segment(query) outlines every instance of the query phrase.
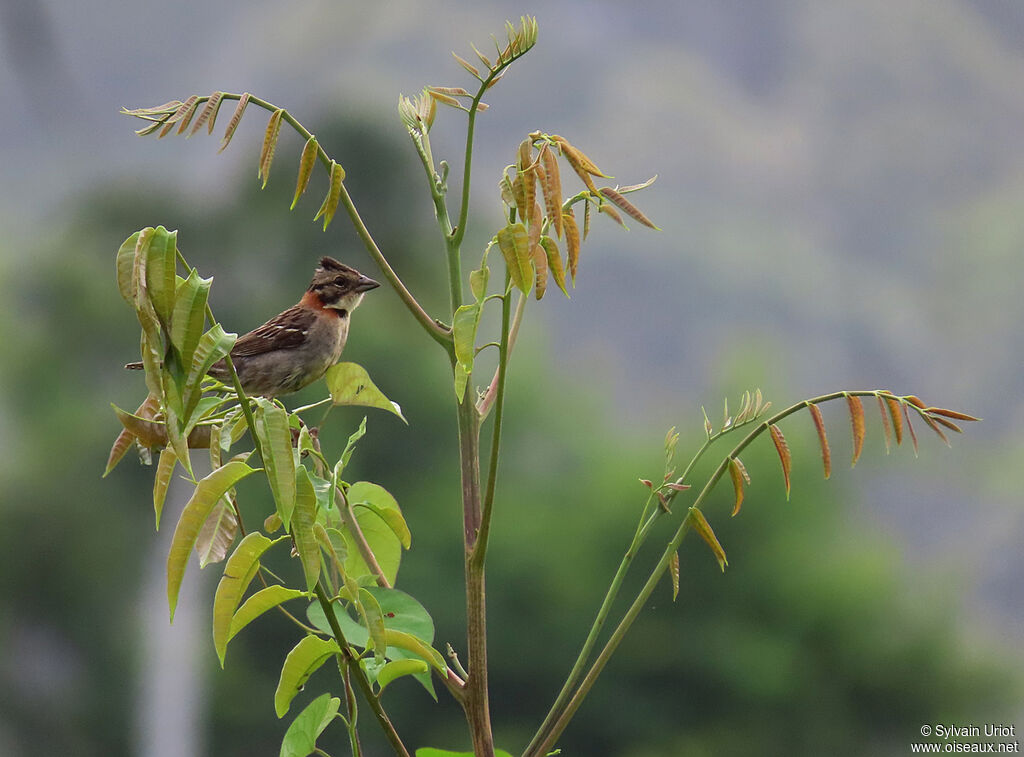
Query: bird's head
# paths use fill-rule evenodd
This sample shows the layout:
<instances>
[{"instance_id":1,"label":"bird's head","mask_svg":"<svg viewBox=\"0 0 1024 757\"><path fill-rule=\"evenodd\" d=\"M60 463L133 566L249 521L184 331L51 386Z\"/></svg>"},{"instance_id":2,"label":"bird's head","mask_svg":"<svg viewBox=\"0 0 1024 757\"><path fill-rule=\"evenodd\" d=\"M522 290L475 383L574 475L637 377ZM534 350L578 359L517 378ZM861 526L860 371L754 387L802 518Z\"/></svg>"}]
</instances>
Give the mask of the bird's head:
<instances>
[{"instance_id":1,"label":"bird's head","mask_svg":"<svg viewBox=\"0 0 1024 757\"><path fill-rule=\"evenodd\" d=\"M313 296L321 307L335 310L341 317L346 315L358 306L366 292L378 287L379 283L370 278L330 257L324 255L307 290L307 297Z\"/></svg>"}]
</instances>

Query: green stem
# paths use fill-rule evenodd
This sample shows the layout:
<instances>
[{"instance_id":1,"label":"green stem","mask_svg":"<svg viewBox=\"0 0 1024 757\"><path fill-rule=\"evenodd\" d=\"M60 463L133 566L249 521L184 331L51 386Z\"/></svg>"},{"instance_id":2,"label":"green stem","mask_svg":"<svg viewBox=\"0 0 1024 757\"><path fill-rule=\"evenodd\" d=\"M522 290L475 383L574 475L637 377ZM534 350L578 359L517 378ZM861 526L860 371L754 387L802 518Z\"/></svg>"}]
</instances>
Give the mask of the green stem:
<instances>
[{"instance_id":1,"label":"green stem","mask_svg":"<svg viewBox=\"0 0 1024 757\"><path fill-rule=\"evenodd\" d=\"M480 530L472 558L482 566L485 562L496 484L498 466L499 462L503 415L503 409L509 351L511 309L509 296L510 275L506 270L506 293L502 304L501 333L499 347L499 359L496 378L497 382L495 405L495 413L490 452L488 476L483 500Z\"/></svg>"},{"instance_id":2,"label":"green stem","mask_svg":"<svg viewBox=\"0 0 1024 757\"><path fill-rule=\"evenodd\" d=\"M347 527L355 542L360 555L374 576L379 587L391 589L391 585L380 566L359 525L350 502L339 486L335 486L335 499L342 521Z\"/></svg>"},{"instance_id":3,"label":"green stem","mask_svg":"<svg viewBox=\"0 0 1024 757\"><path fill-rule=\"evenodd\" d=\"M525 305L528 298L524 295L520 295L517 301L516 309L512 319L511 328L502 330L508 332L508 340L505 359L505 371L515 345L525 309ZM478 406L478 410L482 418L486 418L490 411L497 396L499 380L499 372L497 368L494 376ZM506 302L509 295L508 286L506 286Z\"/></svg>"},{"instance_id":4,"label":"green stem","mask_svg":"<svg viewBox=\"0 0 1024 757\"><path fill-rule=\"evenodd\" d=\"M401 757L411 757L383 708L379 699L374 693L370 684L358 660L354 657L341 629L332 605L319 581L314 588L316 596L330 626L333 634L341 650L341 655L347 667L351 672L364 696L369 704L395 753Z\"/></svg>"},{"instance_id":5,"label":"green stem","mask_svg":"<svg viewBox=\"0 0 1024 757\"><path fill-rule=\"evenodd\" d=\"M550 723L544 735L540 730L524 753L524 757L541 757L549 752L592 688L596 680L647 602L661 579L691 526L692 513L688 513L678 528L640 592L614 630L602 650L569 700L556 714L554 707L545 723ZM878 390L857 390L836 392L801 401L758 423L723 459L706 483L690 509L698 509L728 469L729 460L737 456L769 427L806 407L849 396L878 396ZM687 473L710 443L735 427L731 427L710 438L687 468ZM666 494L666 500L671 500L676 492Z\"/></svg>"}]
</instances>

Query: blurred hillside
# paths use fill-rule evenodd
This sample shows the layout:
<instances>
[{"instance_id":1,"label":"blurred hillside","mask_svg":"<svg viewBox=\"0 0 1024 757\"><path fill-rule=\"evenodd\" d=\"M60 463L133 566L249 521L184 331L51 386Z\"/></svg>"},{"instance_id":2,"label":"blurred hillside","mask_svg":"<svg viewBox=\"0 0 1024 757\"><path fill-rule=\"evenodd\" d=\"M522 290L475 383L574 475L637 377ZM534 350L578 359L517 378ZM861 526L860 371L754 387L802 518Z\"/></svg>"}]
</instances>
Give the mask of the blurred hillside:
<instances>
[{"instance_id":1,"label":"blurred hillside","mask_svg":"<svg viewBox=\"0 0 1024 757\"><path fill-rule=\"evenodd\" d=\"M1024 10L1014 1L768 2L544 4L539 46L494 90L479 128L474 180L481 191L471 237L481 247L500 220L492 187L524 133L536 128L567 135L624 184L660 175L641 203L664 231L622 231L597 218L571 302L551 297L531 309L513 370L512 410L490 577L498 742L518 749L553 696L625 543L639 495L636 477L656 475L665 426L679 424L691 446L701 436L699 408L758 385L778 404L837 388L888 387L985 417L952 451L924 437L919 461L904 449L885 459L877 425L855 474L839 469L847 433L841 413L825 414L837 449L834 481L823 485L807 419L786 430L797 455L793 502L785 503L770 454L747 461L755 480L741 517L727 522L725 496L710 516L731 560L724 577L699 543L682 550L687 584L674 606L664 586L566 736L566 755L903 754L923 722L1021 721L1022 517L1016 461L1024 451L1022 249L1024 245ZM141 754L137 704L148 669L141 592L156 549L148 501L151 471L125 464L108 480L97 479L118 424L107 404L141 400L139 377L118 370L138 345L136 330L113 285L113 252L132 230L160 223L178 230L185 255L215 280L212 303L225 325L243 332L292 302L324 251L371 269L340 217L326 236L312 223L319 187L288 215L297 140L283 143L266 193L253 182L261 123L252 118L221 157L214 138L137 140L117 110L218 88L251 91L291 108L347 167L349 188L381 246L434 313L446 300L432 208L392 107L397 92L463 81L446 50L462 51L528 9L507 2L390 4L360 8L313 3L52 4L0 2L0 86L11 114L0 122L0 160L9 191L0 196L0 336L8 347L0 377L0 754ZM462 609L452 418L445 366L425 349L393 294L380 291L358 312L346 357L363 363L407 412L411 427L375 415L355 461L361 474L391 488L407 512L415 539L399 582L433 611L440 636L459 646ZM235 642L226 673L217 672L199 584L202 754L273 754L282 728L267 715L288 628L271 622ZM395 717L414 743L457 746L458 709L395 685ZM458 114L440 113L434 153L458 164ZM330 430L341 441L362 415L338 412Z\"/></svg>"}]
</instances>

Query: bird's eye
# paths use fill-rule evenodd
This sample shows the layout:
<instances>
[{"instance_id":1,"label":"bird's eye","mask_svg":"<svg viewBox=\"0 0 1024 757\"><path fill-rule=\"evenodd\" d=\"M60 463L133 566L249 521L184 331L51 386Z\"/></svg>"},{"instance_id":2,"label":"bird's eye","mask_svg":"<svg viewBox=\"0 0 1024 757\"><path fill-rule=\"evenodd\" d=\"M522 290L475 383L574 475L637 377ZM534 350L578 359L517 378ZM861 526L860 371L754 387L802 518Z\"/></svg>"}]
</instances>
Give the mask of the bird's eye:
<instances>
[{"instance_id":1,"label":"bird's eye","mask_svg":"<svg viewBox=\"0 0 1024 757\"><path fill-rule=\"evenodd\" d=\"M340 286L344 284L345 282L345 278L346 277L339 275L335 277L334 282L335 284Z\"/></svg>"}]
</instances>

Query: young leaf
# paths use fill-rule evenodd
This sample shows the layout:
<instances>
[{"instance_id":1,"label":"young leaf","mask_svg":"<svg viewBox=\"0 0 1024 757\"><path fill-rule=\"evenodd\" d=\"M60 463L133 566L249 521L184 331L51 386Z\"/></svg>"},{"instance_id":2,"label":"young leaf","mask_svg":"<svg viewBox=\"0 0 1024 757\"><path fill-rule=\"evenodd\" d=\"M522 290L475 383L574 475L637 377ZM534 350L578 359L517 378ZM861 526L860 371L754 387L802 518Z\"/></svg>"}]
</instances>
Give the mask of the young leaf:
<instances>
[{"instance_id":1,"label":"young leaf","mask_svg":"<svg viewBox=\"0 0 1024 757\"><path fill-rule=\"evenodd\" d=\"M562 219L566 241L568 262L570 274L574 287L580 251L580 233L573 213L571 209L567 212L563 213Z\"/></svg>"},{"instance_id":2,"label":"young leaf","mask_svg":"<svg viewBox=\"0 0 1024 757\"><path fill-rule=\"evenodd\" d=\"M203 109L199 114L194 123L188 135L190 137L199 131L204 124L208 124L208 134L212 134L215 122L223 97L223 93L218 91L211 94L208 99Z\"/></svg>"},{"instance_id":3,"label":"young leaf","mask_svg":"<svg viewBox=\"0 0 1024 757\"><path fill-rule=\"evenodd\" d=\"M334 640L325 640L312 635L307 635L289 652L283 666L274 699L276 715L280 718L289 710L291 702L310 676L333 655L340 654L340 649Z\"/></svg>"},{"instance_id":4,"label":"young leaf","mask_svg":"<svg viewBox=\"0 0 1024 757\"><path fill-rule=\"evenodd\" d=\"M935 415L931 416L933 421L946 427L958 433L964 433L961 427L949 420L943 417Z\"/></svg>"},{"instance_id":5,"label":"young leaf","mask_svg":"<svg viewBox=\"0 0 1024 757\"><path fill-rule=\"evenodd\" d=\"M324 218L323 229L325 231L331 222L339 205L345 172L341 165L332 160L330 170L330 186L327 194L322 204L313 220L315 221L322 216Z\"/></svg>"},{"instance_id":6,"label":"young leaf","mask_svg":"<svg viewBox=\"0 0 1024 757\"><path fill-rule=\"evenodd\" d=\"M602 203L598 205L598 211L607 215L610 217L626 230L627 228L620 214L612 206L607 203Z\"/></svg>"},{"instance_id":7,"label":"young leaf","mask_svg":"<svg viewBox=\"0 0 1024 757\"><path fill-rule=\"evenodd\" d=\"M299 589L289 588L279 584L272 584L251 595L237 610L231 618L227 638L228 642L250 623L269 610L289 600L310 596L310 594Z\"/></svg>"},{"instance_id":8,"label":"young leaf","mask_svg":"<svg viewBox=\"0 0 1024 757\"><path fill-rule=\"evenodd\" d=\"M537 300L541 299L546 291L548 272L547 254L544 249L539 243L539 238L537 243L532 246L532 257L536 273L535 282L536 282L535 291Z\"/></svg>"},{"instance_id":9,"label":"young leaf","mask_svg":"<svg viewBox=\"0 0 1024 757\"><path fill-rule=\"evenodd\" d=\"M536 199L536 185L537 175L534 169L533 148L533 140L528 138L520 144L518 152L518 176L522 182L524 204L520 211L529 213L533 207Z\"/></svg>"},{"instance_id":10,"label":"young leaf","mask_svg":"<svg viewBox=\"0 0 1024 757\"><path fill-rule=\"evenodd\" d=\"M123 429L116 438L111 448L108 458L107 464L102 477L106 477L117 465L133 445L135 438L127 429Z\"/></svg>"},{"instance_id":11,"label":"young leaf","mask_svg":"<svg viewBox=\"0 0 1024 757\"><path fill-rule=\"evenodd\" d=\"M164 448L160 454L156 472L154 478L153 499L155 515L155 528L159 531L160 520L170 480L177 462L174 451L170 448Z\"/></svg>"},{"instance_id":12,"label":"young leaf","mask_svg":"<svg viewBox=\"0 0 1024 757\"><path fill-rule=\"evenodd\" d=\"M530 264L531 251L528 245L528 233L523 223L519 222L505 227L497 231L497 239L499 247L504 257L514 285L527 295L533 282L531 277Z\"/></svg>"},{"instance_id":13,"label":"young leaf","mask_svg":"<svg viewBox=\"0 0 1024 757\"><path fill-rule=\"evenodd\" d=\"M901 445L903 436L903 428L901 407L901 403L895 397L885 396L884 400L888 408L896 441L897 446Z\"/></svg>"},{"instance_id":14,"label":"young leaf","mask_svg":"<svg viewBox=\"0 0 1024 757\"><path fill-rule=\"evenodd\" d=\"M136 297L134 272L136 252L142 232L135 232L122 243L116 254L116 268L118 289L122 297L129 306L134 307ZM143 231L149 233L148 229Z\"/></svg>"},{"instance_id":15,"label":"young leaf","mask_svg":"<svg viewBox=\"0 0 1024 757\"><path fill-rule=\"evenodd\" d=\"M268 122L261 151L258 173L258 177L263 179L262 187L265 188L269 178L269 173L279 137L283 110L279 108L272 113Z\"/></svg>"},{"instance_id":16,"label":"young leaf","mask_svg":"<svg viewBox=\"0 0 1024 757\"><path fill-rule=\"evenodd\" d=\"M163 226L159 226L153 232L146 250L145 287L150 301L162 325L166 329L170 323L175 302L176 240L177 232L168 232Z\"/></svg>"},{"instance_id":17,"label":"young leaf","mask_svg":"<svg viewBox=\"0 0 1024 757\"><path fill-rule=\"evenodd\" d=\"M669 566L669 570L672 584L672 597L674 603L676 601L678 596L680 583L680 564L678 550L672 554Z\"/></svg>"},{"instance_id":18,"label":"young leaf","mask_svg":"<svg viewBox=\"0 0 1024 757\"><path fill-rule=\"evenodd\" d=\"M296 549L298 553L305 577L307 590L312 591L320 577L320 549L313 531L313 526L316 521L317 509L316 493L305 467L299 466L296 477L296 495L291 527Z\"/></svg>"},{"instance_id":19,"label":"young leaf","mask_svg":"<svg viewBox=\"0 0 1024 757\"><path fill-rule=\"evenodd\" d=\"M559 288L568 299L569 296L566 286L565 272L559 250L556 242L548 236L541 236L540 243L546 254L547 265L556 283Z\"/></svg>"},{"instance_id":20,"label":"young leaf","mask_svg":"<svg viewBox=\"0 0 1024 757\"><path fill-rule=\"evenodd\" d=\"M712 551L723 573L727 564L726 555L711 527L700 510L695 507L690 507L688 518L701 537Z\"/></svg>"},{"instance_id":21,"label":"young leaf","mask_svg":"<svg viewBox=\"0 0 1024 757\"><path fill-rule=\"evenodd\" d=\"M824 479L830 478L831 468L831 456L822 414L817 405L811 404L808 408L812 417L818 436L821 449L824 471Z\"/></svg>"},{"instance_id":22,"label":"young leaf","mask_svg":"<svg viewBox=\"0 0 1024 757\"><path fill-rule=\"evenodd\" d=\"M307 757L315 752L317 739L337 715L341 700L337 697L331 697L329 692L325 692L310 703L295 719L285 733L280 752L280 757Z\"/></svg>"},{"instance_id":23,"label":"young leaf","mask_svg":"<svg viewBox=\"0 0 1024 757\"><path fill-rule=\"evenodd\" d=\"M561 238L563 231L563 223L561 206L562 202L562 193L557 159L549 145L545 144L541 150L540 157L543 168L543 173L541 177L541 188L544 199L547 216L555 230L556 237Z\"/></svg>"},{"instance_id":24,"label":"young leaf","mask_svg":"<svg viewBox=\"0 0 1024 757\"><path fill-rule=\"evenodd\" d=\"M915 457L918 455L918 441L915 430L912 424L908 406L904 403L903 407L903 411L905 418L906 426L912 441Z\"/></svg>"},{"instance_id":25,"label":"young leaf","mask_svg":"<svg viewBox=\"0 0 1024 757\"><path fill-rule=\"evenodd\" d=\"M195 549L200 561L200 568L205 568L208 564L220 562L225 558L238 530L237 516L230 499L230 495L224 495L204 522L196 539Z\"/></svg>"},{"instance_id":26,"label":"young leaf","mask_svg":"<svg viewBox=\"0 0 1024 757\"><path fill-rule=\"evenodd\" d=\"M382 692L387 685L398 678L411 675L423 674L429 672L429 666L425 661L418 659L399 659L386 663L377 674L377 683Z\"/></svg>"},{"instance_id":27,"label":"young leaf","mask_svg":"<svg viewBox=\"0 0 1024 757\"><path fill-rule=\"evenodd\" d=\"M957 420L972 422L980 421L979 418L957 411L942 408L932 407L924 408L926 413L933 416L941 416Z\"/></svg>"},{"instance_id":28,"label":"young leaf","mask_svg":"<svg viewBox=\"0 0 1024 757\"><path fill-rule=\"evenodd\" d=\"M886 453L889 454L891 448L892 436L892 430L889 417L889 413L885 402L880 395L876 395L881 417L886 447Z\"/></svg>"},{"instance_id":29,"label":"young leaf","mask_svg":"<svg viewBox=\"0 0 1024 757\"><path fill-rule=\"evenodd\" d=\"M182 365L189 366L202 336L206 315L205 309L211 284L212 278L202 279L194 268L186 280L177 287L170 333L171 341L181 358Z\"/></svg>"},{"instance_id":30,"label":"young leaf","mask_svg":"<svg viewBox=\"0 0 1024 757\"><path fill-rule=\"evenodd\" d=\"M259 568L259 559L266 550L275 543L259 532L252 532L242 539L226 562L223 575L216 590L213 608L213 635L215 647L222 668L227 644L231 637L230 629L232 618L241 599Z\"/></svg>"},{"instance_id":31,"label":"young leaf","mask_svg":"<svg viewBox=\"0 0 1024 757\"><path fill-rule=\"evenodd\" d=\"M257 470L240 461L233 461L211 473L199 481L193 494L183 511L176 526L167 560L167 574L168 580L167 593L172 621L187 562L203 524L222 496L239 481Z\"/></svg>"},{"instance_id":32,"label":"young leaf","mask_svg":"<svg viewBox=\"0 0 1024 757\"><path fill-rule=\"evenodd\" d=\"M747 477L741 462L736 458L730 458L728 464L730 477L734 487L735 495L734 506L731 514L733 517L738 514L741 508L744 497L744 481Z\"/></svg>"},{"instance_id":33,"label":"young leaf","mask_svg":"<svg viewBox=\"0 0 1024 757\"><path fill-rule=\"evenodd\" d=\"M333 473L335 485L343 470L348 464L354 451L356 443L365 435L367 418L364 416L356 431L351 434L348 439L343 452L338 462L335 466Z\"/></svg>"},{"instance_id":34,"label":"young leaf","mask_svg":"<svg viewBox=\"0 0 1024 757\"><path fill-rule=\"evenodd\" d=\"M387 644L385 633L385 625L383 613L380 606L374 597L364 588L360 588L357 603L364 626L368 629L371 645L377 659L384 660Z\"/></svg>"},{"instance_id":35,"label":"young leaf","mask_svg":"<svg viewBox=\"0 0 1024 757\"><path fill-rule=\"evenodd\" d=\"M178 121L179 125L177 131L179 135L184 133L195 113L198 102L198 96L192 94L179 109L177 113L168 120L172 122Z\"/></svg>"},{"instance_id":36,"label":"young leaf","mask_svg":"<svg viewBox=\"0 0 1024 757\"><path fill-rule=\"evenodd\" d=\"M933 431L945 442L947 446L951 446L948 438L936 422L936 419L926 413L921 416Z\"/></svg>"},{"instance_id":37,"label":"young leaf","mask_svg":"<svg viewBox=\"0 0 1024 757\"><path fill-rule=\"evenodd\" d=\"M859 396L847 395L847 401L851 420L853 436L853 451L851 467L855 466L861 454L865 433L865 426L863 406Z\"/></svg>"},{"instance_id":38,"label":"young leaf","mask_svg":"<svg viewBox=\"0 0 1024 757\"><path fill-rule=\"evenodd\" d=\"M481 78L479 70L454 52L455 51L450 52L457 62L461 65L472 75L480 81Z\"/></svg>"},{"instance_id":39,"label":"young leaf","mask_svg":"<svg viewBox=\"0 0 1024 757\"><path fill-rule=\"evenodd\" d=\"M251 95L247 92L242 94L225 130L221 145L218 152L222 152L228 145L235 132L245 110Z\"/></svg>"},{"instance_id":40,"label":"young leaf","mask_svg":"<svg viewBox=\"0 0 1024 757\"><path fill-rule=\"evenodd\" d=\"M608 187L600 188L600 193L606 198L625 212L631 217L643 225L656 230L660 230L647 216L621 194L617 191Z\"/></svg>"},{"instance_id":41,"label":"young leaf","mask_svg":"<svg viewBox=\"0 0 1024 757\"><path fill-rule=\"evenodd\" d=\"M261 397L257 399L257 405L254 417L256 428L256 434L259 440L268 479L278 513L286 530L289 530L296 500L296 472L291 432L288 422L288 414L283 408L271 401Z\"/></svg>"},{"instance_id":42,"label":"young leaf","mask_svg":"<svg viewBox=\"0 0 1024 757\"><path fill-rule=\"evenodd\" d=\"M389 628L385 632L387 646L393 646L411 653L427 662L442 673L447 669L443 656L424 641L410 634Z\"/></svg>"},{"instance_id":43,"label":"young leaf","mask_svg":"<svg viewBox=\"0 0 1024 757\"><path fill-rule=\"evenodd\" d=\"M779 456L784 476L787 500L789 499L790 489L791 454L788 445L782 432L778 426L773 424L769 428L771 437Z\"/></svg>"},{"instance_id":44,"label":"young leaf","mask_svg":"<svg viewBox=\"0 0 1024 757\"><path fill-rule=\"evenodd\" d=\"M326 372L325 379L335 405L352 405L379 408L393 413L407 423L398 404L388 399L373 382L364 368L356 363L342 362L334 365Z\"/></svg>"},{"instance_id":45,"label":"young leaf","mask_svg":"<svg viewBox=\"0 0 1024 757\"><path fill-rule=\"evenodd\" d=\"M299 197L303 194L307 187L318 157L319 151L319 147L318 142L315 136L311 136L307 141L303 149L300 159L297 183L292 203L289 209L294 209L298 201Z\"/></svg>"}]
</instances>

